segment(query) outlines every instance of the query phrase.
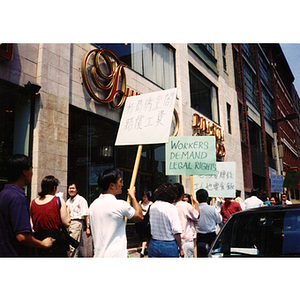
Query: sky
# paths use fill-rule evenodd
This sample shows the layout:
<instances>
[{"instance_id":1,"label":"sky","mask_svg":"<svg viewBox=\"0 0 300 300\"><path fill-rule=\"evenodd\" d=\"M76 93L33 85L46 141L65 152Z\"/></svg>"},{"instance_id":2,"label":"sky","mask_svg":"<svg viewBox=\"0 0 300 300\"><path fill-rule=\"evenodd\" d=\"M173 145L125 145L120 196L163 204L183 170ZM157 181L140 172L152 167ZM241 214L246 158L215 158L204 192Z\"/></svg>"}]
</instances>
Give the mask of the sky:
<instances>
[{"instance_id":1,"label":"sky","mask_svg":"<svg viewBox=\"0 0 300 300\"><path fill-rule=\"evenodd\" d=\"M281 43L280 45L282 49L291 70L295 78L294 82L293 82L299 96L300 96L300 44L298 43Z\"/></svg>"}]
</instances>

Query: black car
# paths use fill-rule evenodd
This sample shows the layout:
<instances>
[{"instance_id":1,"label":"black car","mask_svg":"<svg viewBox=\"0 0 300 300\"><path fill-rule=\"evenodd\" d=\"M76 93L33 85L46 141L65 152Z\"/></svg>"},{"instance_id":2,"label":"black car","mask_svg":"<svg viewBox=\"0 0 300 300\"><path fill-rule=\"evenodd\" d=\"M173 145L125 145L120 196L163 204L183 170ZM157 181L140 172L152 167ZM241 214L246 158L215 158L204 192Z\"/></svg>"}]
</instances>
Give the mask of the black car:
<instances>
[{"instance_id":1,"label":"black car","mask_svg":"<svg viewBox=\"0 0 300 300\"><path fill-rule=\"evenodd\" d=\"M214 241L208 253L208 257L300 257L300 204L292 205L281 205L269 207L268 206L246 210L232 215L225 224Z\"/></svg>"}]
</instances>

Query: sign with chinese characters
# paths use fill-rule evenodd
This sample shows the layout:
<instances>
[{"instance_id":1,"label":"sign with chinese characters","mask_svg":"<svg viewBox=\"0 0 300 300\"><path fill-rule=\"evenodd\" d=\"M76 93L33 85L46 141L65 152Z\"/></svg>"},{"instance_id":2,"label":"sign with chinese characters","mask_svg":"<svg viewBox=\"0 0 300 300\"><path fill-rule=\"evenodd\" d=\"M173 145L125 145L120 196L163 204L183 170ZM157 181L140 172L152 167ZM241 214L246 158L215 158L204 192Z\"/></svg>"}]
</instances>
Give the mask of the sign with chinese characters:
<instances>
[{"instance_id":1,"label":"sign with chinese characters","mask_svg":"<svg viewBox=\"0 0 300 300\"><path fill-rule=\"evenodd\" d=\"M208 191L209 197L232 198L236 198L236 166L235 162L216 162L216 175L197 175L193 177L194 185L195 194L198 189L205 189Z\"/></svg>"},{"instance_id":2,"label":"sign with chinese characters","mask_svg":"<svg viewBox=\"0 0 300 300\"><path fill-rule=\"evenodd\" d=\"M166 90L130 97L126 100L116 140L115 145L138 145L153 144L166 143L168 142L175 103L177 88Z\"/></svg>"},{"instance_id":3,"label":"sign with chinese characters","mask_svg":"<svg viewBox=\"0 0 300 300\"><path fill-rule=\"evenodd\" d=\"M283 193L283 176L281 175L270 175L271 183L271 193Z\"/></svg>"},{"instance_id":4,"label":"sign with chinese characters","mask_svg":"<svg viewBox=\"0 0 300 300\"><path fill-rule=\"evenodd\" d=\"M216 167L215 136L184 136L182 137L170 137L165 149L166 153L166 175L186 175L205 174L216 175Z\"/></svg>"}]
</instances>

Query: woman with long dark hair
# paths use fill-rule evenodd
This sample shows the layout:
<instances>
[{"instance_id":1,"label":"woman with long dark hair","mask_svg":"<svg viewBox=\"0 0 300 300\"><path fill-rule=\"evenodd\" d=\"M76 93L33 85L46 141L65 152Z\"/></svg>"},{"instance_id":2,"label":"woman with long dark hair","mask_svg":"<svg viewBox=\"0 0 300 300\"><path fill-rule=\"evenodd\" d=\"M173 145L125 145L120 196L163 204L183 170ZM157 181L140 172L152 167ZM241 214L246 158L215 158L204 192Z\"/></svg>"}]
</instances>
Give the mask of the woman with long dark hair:
<instances>
[{"instance_id":1,"label":"woman with long dark hair","mask_svg":"<svg viewBox=\"0 0 300 300\"><path fill-rule=\"evenodd\" d=\"M59 184L59 180L51 175L46 177L42 180L41 187L41 192L39 192L39 197L35 199L31 202L31 214L35 239L43 240L45 236L51 236L54 240L52 247L48 249L38 249L38 256L45 257L67 257L68 246L63 238L61 230L63 226L68 227L71 220L69 210L66 205L64 199L60 197L59 199L55 195L57 191L57 187Z\"/></svg>"}]
</instances>

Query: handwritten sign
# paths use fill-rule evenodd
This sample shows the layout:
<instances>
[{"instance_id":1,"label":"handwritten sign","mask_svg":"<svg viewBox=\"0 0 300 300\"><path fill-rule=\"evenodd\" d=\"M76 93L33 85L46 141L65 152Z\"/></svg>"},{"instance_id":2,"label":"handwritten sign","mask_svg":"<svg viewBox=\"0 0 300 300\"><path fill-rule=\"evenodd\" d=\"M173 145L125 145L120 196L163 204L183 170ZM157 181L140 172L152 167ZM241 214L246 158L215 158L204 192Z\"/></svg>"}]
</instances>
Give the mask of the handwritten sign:
<instances>
[{"instance_id":1,"label":"handwritten sign","mask_svg":"<svg viewBox=\"0 0 300 300\"><path fill-rule=\"evenodd\" d=\"M216 174L216 149L215 140L216 140L214 136L185 136L183 137L170 137L169 141L166 145L165 149L166 153L166 175L184 175L207 174L213 175Z\"/></svg>"},{"instance_id":2,"label":"handwritten sign","mask_svg":"<svg viewBox=\"0 0 300 300\"><path fill-rule=\"evenodd\" d=\"M206 189L210 197L232 198L236 198L236 166L235 162L216 162L216 175L197 175L193 177L194 185L194 190L195 192L200 189Z\"/></svg>"},{"instance_id":3,"label":"handwritten sign","mask_svg":"<svg viewBox=\"0 0 300 300\"><path fill-rule=\"evenodd\" d=\"M167 143L168 141L176 97L176 88L167 90L130 97L127 98L121 120L115 145L139 145L150 144Z\"/></svg>"},{"instance_id":4,"label":"handwritten sign","mask_svg":"<svg viewBox=\"0 0 300 300\"><path fill-rule=\"evenodd\" d=\"M296 189L300 188L300 171L299 171L288 169L285 176L283 184L283 188L284 187L292 189Z\"/></svg>"},{"instance_id":5,"label":"handwritten sign","mask_svg":"<svg viewBox=\"0 0 300 300\"><path fill-rule=\"evenodd\" d=\"M270 175L271 183L271 193L283 193L283 176L281 175Z\"/></svg>"}]
</instances>

